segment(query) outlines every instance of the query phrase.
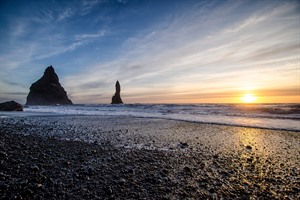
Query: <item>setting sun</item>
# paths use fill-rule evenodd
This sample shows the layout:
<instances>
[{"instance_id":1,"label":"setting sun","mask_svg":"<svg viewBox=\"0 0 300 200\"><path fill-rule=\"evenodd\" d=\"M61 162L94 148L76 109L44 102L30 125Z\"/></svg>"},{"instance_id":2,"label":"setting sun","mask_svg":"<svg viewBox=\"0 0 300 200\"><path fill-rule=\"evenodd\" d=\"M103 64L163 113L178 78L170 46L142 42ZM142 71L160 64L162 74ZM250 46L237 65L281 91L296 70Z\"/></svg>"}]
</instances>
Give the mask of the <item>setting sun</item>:
<instances>
[{"instance_id":1,"label":"setting sun","mask_svg":"<svg viewBox=\"0 0 300 200\"><path fill-rule=\"evenodd\" d=\"M256 101L256 97L254 95L250 94L246 94L242 97L242 101L245 103L254 103Z\"/></svg>"}]
</instances>

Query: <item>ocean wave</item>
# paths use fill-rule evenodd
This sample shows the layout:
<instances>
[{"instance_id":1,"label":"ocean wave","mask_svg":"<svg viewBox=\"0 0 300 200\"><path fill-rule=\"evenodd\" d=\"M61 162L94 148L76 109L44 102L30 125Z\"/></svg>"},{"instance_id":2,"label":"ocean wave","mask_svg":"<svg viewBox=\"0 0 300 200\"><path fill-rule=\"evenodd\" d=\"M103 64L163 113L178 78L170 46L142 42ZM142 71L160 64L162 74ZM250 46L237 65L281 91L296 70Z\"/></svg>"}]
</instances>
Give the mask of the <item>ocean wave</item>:
<instances>
[{"instance_id":1,"label":"ocean wave","mask_svg":"<svg viewBox=\"0 0 300 200\"><path fill-rule=\"evenodd\" d=\"M161 118L194 122L209 123L232 125L252 127L277 129L292 130L300 131L300 104L218 104L123 104L119 105L101 104L76 104L78 105L42 106L29 106L24 109L24 114L29 113L56 115L116 115L142 117Z\"/></svg>"}]
</instances>

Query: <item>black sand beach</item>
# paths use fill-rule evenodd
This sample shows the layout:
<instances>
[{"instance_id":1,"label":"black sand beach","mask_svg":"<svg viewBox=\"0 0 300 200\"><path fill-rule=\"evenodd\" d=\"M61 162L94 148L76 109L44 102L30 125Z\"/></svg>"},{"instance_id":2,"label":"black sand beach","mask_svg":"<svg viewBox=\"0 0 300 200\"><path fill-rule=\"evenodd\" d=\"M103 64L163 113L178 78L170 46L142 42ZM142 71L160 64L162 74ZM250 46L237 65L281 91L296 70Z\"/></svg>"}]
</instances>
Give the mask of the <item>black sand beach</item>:
<instances>
[{"instance_id":1,"label":"black sand beach","mask_svg":"<svg viewBox=\"0 0 300 200\"><path fill-rule=\"evenodd\" d=\"M1 134L0 153L1 160L0 189L1 199L300 199L300 132L295 132L217 125L194 123L170 120L127 117L97 116L64 116L32 117L1 118L0 130Z\"/></svg>"}]
</instances>

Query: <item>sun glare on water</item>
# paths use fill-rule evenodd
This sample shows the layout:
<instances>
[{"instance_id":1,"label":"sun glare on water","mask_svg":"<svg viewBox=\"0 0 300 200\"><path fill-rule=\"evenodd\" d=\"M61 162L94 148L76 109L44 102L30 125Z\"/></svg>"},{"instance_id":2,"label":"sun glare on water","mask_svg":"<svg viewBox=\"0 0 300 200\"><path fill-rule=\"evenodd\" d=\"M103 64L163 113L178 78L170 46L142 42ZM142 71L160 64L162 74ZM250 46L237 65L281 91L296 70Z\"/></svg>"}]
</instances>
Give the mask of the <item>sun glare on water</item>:
<instances>
[{"instance_id":1,"label":"sun glare on water","mask_svg":"<svg viewBox=\"0 0 300 200\"><path fill-rule=\"evenodd\" d=\"M256 97L254 95L250 94L245 94L244 96L243 94L242 101L245 103L254 103L256 101Z\"/></svg>"}]
</instances>

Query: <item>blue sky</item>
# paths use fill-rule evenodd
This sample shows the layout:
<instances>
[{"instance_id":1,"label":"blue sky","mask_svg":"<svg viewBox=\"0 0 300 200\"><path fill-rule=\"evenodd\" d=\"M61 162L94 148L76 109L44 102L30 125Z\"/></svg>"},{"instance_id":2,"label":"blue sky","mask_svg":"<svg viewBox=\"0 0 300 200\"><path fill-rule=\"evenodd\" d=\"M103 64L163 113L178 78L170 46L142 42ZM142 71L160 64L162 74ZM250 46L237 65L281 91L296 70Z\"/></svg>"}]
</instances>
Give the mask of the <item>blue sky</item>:
<instances>
[{"instance_id":1,"label":"blue sky","mask_svg":"<svg viewBox=\"0 0 300 200\"><path fill-rule=\"evenodd\" d=\"M13 99L24 104L31 84L40 78L47 66L53 65L63 86L74 103L110 103L116 80L120 80L122 91L121 95L125 103L217 103L238 102L243 93L251 93L258 97L259 102L300 102L299 92L300 18L300 0L289 1L245 0L209 0L205 1L195 0L106 0L44 1L0 0L0 101Z\"/></svg>"}]
</instances>

